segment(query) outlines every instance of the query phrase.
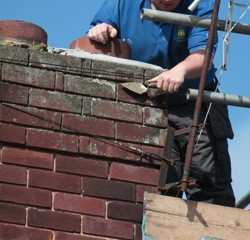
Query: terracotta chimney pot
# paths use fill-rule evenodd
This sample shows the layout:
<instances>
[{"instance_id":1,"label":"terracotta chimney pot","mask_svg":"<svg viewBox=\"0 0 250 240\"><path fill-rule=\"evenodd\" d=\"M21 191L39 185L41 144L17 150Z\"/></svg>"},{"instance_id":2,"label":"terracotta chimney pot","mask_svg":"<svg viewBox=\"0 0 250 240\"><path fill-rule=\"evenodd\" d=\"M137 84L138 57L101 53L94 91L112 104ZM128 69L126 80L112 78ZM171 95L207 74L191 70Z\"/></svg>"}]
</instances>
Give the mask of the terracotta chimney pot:
<instances>
[{"instance_id":1,"label":"terracotta chimney pot","mask_svg":"<svg viewBox=\"0 0 250 240\"><path fill-rule=\"evenodd\" d=\"M9 44L25 46L32 46L43 43L47 45L47 33L39 26L30 22L23 21L19 20L3 20L5 21L0 21L0 44L4 44L7 45Z\"/></svg>"},{"instance_id":2,"label":"terracotta chimney pot","mask_svg":"<svg viewBox=\"0 0 250 240\"><path fill-rule=\"evenodd\" d=\"M96 54L103 54L107 55L121 58L130 59L130 47L126 42L119 39L113 39L109 40L106 44L99 43L90 39L87 37L82 37L70 43L70 48L73 49L77 49L84 50L84 51Z\"/></svg>"}]
</instances>

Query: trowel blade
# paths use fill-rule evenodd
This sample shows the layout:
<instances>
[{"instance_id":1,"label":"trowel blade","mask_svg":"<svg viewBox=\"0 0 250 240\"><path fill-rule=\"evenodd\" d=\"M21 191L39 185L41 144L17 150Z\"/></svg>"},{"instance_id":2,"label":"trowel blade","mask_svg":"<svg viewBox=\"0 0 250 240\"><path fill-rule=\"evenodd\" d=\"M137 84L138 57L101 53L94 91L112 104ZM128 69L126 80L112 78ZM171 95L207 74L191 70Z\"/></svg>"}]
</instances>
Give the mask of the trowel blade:
<instances>
[{"instance_id":1,"label":"trowel blade","mask_svg":"<svg viewBox=\"0 0 250 240\"><path fill-rule=\"evenodd\" d=\"M131 91L138 94L143 94L147 92L148 88L141 83L135 82L129 82L125 83L121 83L122 86Z\"/></svg>"}]
</instances>

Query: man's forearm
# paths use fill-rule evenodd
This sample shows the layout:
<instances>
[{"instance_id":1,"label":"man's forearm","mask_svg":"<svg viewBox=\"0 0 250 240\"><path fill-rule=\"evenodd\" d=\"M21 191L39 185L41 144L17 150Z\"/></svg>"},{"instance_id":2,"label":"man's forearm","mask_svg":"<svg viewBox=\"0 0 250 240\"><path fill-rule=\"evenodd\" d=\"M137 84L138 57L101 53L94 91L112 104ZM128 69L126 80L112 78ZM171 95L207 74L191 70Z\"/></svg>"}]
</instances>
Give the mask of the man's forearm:
<instances>
[{"instance_id":1,"label":"man's forearm","mask_svg":"<svg viewBox=\"0 0 250 240\"><path fill-rule=\"evenodd\" d=\"M205 50L200 50L196 52L195 52L190 55L184 60L174 67L174 69L178 71L183 72L184 78L185 80L195 79L201 76L201 74L204 62L205 56ZM212 56L211 63L209 69L210 69L212 65L213 55Z\"/></svg>"}]
</instances>

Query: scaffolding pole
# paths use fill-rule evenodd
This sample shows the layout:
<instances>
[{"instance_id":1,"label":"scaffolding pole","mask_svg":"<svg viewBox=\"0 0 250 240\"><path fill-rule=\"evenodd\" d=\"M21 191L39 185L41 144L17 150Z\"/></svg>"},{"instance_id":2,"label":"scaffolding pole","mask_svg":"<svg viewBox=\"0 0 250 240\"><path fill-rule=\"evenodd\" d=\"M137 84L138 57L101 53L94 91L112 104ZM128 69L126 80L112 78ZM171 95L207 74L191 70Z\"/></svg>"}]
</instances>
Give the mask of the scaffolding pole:
<instances>
[{"instance_id":1,"label":"scaffolding pole","mask_svg":"<svg viewBox=\"0 0 250 240\"><path fill-rule=\"evenodd\" d=\"M245 209L250 203L250 192L248 192L243 198L238 201L240 202L237 202L236 207L237 208Z\"/></svg>"},{"instance_id":2,"label":"scaffolding pole","mask_svg":"<svg viewBox=\"0 0 250 240\"><path fill-rule=\"evenodd\" d=\"M177 13L162 11L143 8L141 12L141 19L148 20L150 20L158 22L163 22L172 24L188 26L195 27L199 27L209 29L211 25L212 21L210 18L204 18L191 15ZM250 24L244 23L240 23L232 22L232 25L236 25L235 26L232 31L232 32L240 34L250 35ZM218 20L216 24L216 29L220 31L226 31L227 23L227 21L223 20Z\"/></svg>"},{"instance_id":3,"label":"scaffolding pole","mask_svg":"<svg viewBox=\"0 0 250 240\"><path fill-rule=\"evenodd\" d=\"M250 108L250 97L242 96L238 95L228 94L216 92L204 91L203 98L203 102L219 104L226 105L237 106L241 107ZM196 100L198 96L198 90L194 89L188 89L186 96L187 100Z\"/></svg>"},{"instance_id":4,"label":"scaffolding pole","mask_svg":"<svg viewBox=\"0 0 250 240\"><path fill-rule=\"evenodd\" d=\"M204 91L206 83L207 73L211 62L212 56L212 52L215 37L216 33L216 28L218 19L218 15L220 6L220 0L215 0L215 2L211 20L211 23L209 29L209 34L205 52L205 55L204 62L201 74L201 78L200 81L198 94L195 106L194 114L191 127L188 144L186 153L184 166L182 179L181 182L181 192L185 192L188 186L192 160L196 138L197 133L199 124L200 113Z\"/></svg>"}]
</instances>

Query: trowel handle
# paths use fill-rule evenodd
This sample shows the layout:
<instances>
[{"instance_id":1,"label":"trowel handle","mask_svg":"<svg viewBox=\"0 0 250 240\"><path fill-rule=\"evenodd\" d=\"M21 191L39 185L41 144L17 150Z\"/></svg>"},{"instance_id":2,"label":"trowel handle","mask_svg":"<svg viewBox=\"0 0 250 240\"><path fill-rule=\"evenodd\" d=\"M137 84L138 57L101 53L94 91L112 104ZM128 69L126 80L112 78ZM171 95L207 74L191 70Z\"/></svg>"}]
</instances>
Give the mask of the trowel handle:
<instances>
[{"instance_id":1,"label":"trowel handle","mask_svg":"<svg viewBox=\"0 0 250 240\"><path fill-rule=\"evenodd\" d=\"M148 87L147 92L147 93L150 98L154 98L159 96L164 95L167 93L165 92L164 91L157 88L157 83L151 83L146 87Z\"/></svg>"},{"instance_id":2,"label":"trowel handle","mask_svg":"<svg viewBox=\"0 0 250 240\"><path fill-rule=\"evenodd\" d=\"M151 83L147 86L148 88L149 89L156 89L157 87L157 83Z\"/></svg>"}]
</instances>

